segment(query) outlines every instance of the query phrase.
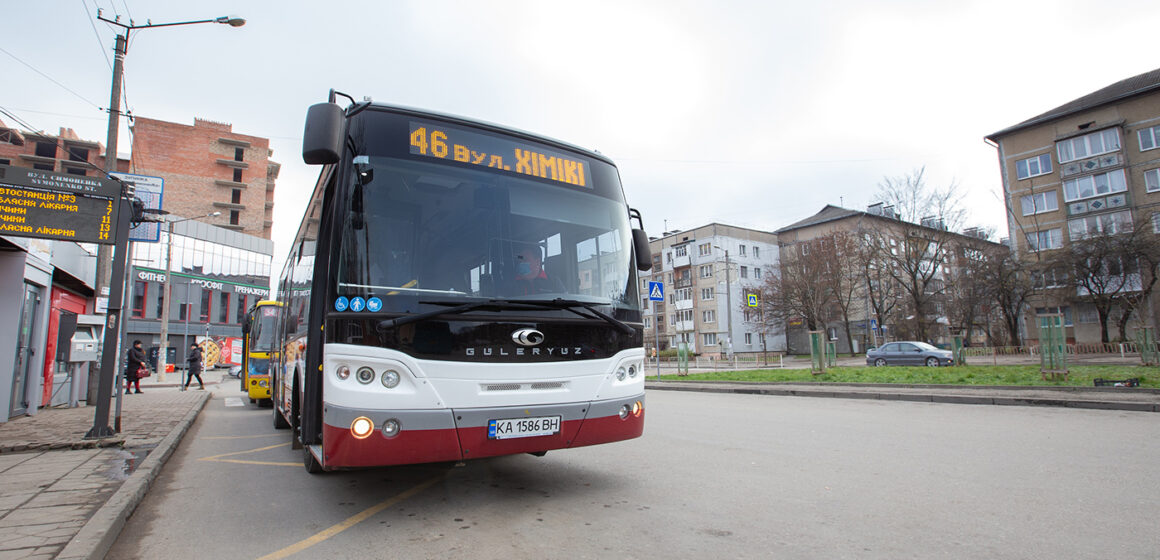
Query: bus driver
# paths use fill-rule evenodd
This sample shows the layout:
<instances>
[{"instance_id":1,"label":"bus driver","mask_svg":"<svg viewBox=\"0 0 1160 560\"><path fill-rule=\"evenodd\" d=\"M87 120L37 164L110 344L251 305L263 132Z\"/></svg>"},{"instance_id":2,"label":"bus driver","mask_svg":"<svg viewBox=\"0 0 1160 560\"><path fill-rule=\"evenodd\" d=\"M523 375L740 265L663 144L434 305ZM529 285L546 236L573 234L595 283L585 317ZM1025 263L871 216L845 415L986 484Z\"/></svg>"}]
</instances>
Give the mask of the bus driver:
<instances>
[{"instance_id":1,"label":"bus driver","mask_svg":"<svg viewBox=\"0 0 1160 560\"><path fill-rule=\"evenodd\" d=\"M558 279L549 277L543 267L540 246L530 245L519 249L515 255L516 263L516 270L514 295L527 295L541 293L563 292L563 289Z\"/></svg>"}]
</instances>

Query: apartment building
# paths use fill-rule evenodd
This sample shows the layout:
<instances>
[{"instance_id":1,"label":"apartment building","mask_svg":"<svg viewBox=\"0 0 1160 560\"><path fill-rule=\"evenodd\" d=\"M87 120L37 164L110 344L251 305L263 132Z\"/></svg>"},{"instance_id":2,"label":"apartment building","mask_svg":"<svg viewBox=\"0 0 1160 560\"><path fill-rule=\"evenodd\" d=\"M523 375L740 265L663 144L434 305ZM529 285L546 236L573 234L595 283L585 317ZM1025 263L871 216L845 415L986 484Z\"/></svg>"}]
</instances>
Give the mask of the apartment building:
<instances>
[{"instance_id":1,"label":"apartment building","mask_svg":"<svg viewBox=\"0 0 1160 560\"><path fill-rule=\"evenodd\" d=\"M665 232L663 236L651 238L653 269L641 275L644 314L646 350L650 352L659 345L661 351L686 343L691 352L717 357L786 350L784 336L778 333L764 333L744 302L747 293L752 293L777 266L778 248L775 234L729 225L712 223L689 230ZM649 281L664 283L665 302L650 302L647 298Z\"/></svg>"},{"instance_id":2,"label":"apartment building","mask_svg":"<svg viewBox=\"0 0 1160 560\"><path fill-rule=\"evenodd\" d=\"M1029 262L1046 262L1076 241L1142 228L1153 234L1160 232L1160 89L1160 68L1110 85L986 137L997 148L1007 214L1010 243L1020 257ZM1081 287L1073 270L1042 270L1036 275L1038 291L1027 311L1027 339L1039 337L1032 318L1039 313L1058 312L1064 314L1069 342L1100 342L1101 330L1090 292ZM1130 316L1129 339L1136 327L1155 315L1155 305L1150 302ZM1123 274L1138 276L1123 283L1125 292L1139 291L1141 286L1137 264L1123 261Z\"/></svg>"}]
</instances>

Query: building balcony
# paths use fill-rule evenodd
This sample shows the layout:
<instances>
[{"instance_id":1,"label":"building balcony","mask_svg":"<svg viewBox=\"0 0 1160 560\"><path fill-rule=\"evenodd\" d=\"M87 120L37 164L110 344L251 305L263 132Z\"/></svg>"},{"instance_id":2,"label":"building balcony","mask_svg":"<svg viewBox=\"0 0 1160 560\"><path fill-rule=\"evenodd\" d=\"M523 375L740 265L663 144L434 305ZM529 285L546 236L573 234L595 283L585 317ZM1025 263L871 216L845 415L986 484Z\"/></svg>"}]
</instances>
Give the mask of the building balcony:
<instances>
[{"instance_id":1,"label":"building balcony","mask_svg":"<svg viewBox=\"0 0 1160 560\"><path fill-rule=\"evenodd\" d=\"M691 266L691 257L687 254L683 256L674 256L670 266L674 269Z\"/></svg>"},{"instance_id":2,"label":"building balcony","mask_svg":"<svg viewBox=\"0 0 1160 560\"><path fill-rule=\"evenodd\" d=\"M238 182L230 180L223 180L219 179L215 181L215 185L223 187L232 188L247 188L247 184L242 182Z\"/></svg>"},{"instance_id":3,"label":"building balcony","mask_svg":"<svg viewBox=\"0 0 1160 560\"><path fill-rule=\"evenodd\" d=\"M232 210L245 210L247 206L240 204L221 202L213 202L212 205L216 207L229 209Z\"/></svg>"},{"instance_id":4,"label":"building balcony","mask_svg":"<svg viewBox=\"0 0 1160 560\"><path fill-rule=\"evenodd\" d=\"M220 158L215 161L219 164L232 168L245 169L249 168L249 164L244 161L238 161L231 159Z\"/></svg>"},{"instance_id":5,"label":"building balcony","mask_svg":"<svg viewBox=\"0 0 1160 560\"><path fill-rule=\"evenodd\" d=\"M675 310L688 310L693 308L693 299L688 299L684 300L675 301L672 305Z\"/></svg>"},{"instance_id":6,"label":"building balcony","mask_svg":"<svg viewBox=\"0 0 1160 560\"><path fill-rule=\"evenodd\" d=\"M673 327L674 332L691 332L695 330L695 321L677 321Z\"/></svg>"},{"instance_id":7,"label":"building balcony","mask_svg":"<svg viewBox=\"0 0 1160 560\"><path fill-rule=\"evenodd\" d=\"M247 141L229 138L219 137L217 141L222 144L223 144L235 147L241 147L246 148L251 147L251 143Z\"/></svg>"}]
</instances>

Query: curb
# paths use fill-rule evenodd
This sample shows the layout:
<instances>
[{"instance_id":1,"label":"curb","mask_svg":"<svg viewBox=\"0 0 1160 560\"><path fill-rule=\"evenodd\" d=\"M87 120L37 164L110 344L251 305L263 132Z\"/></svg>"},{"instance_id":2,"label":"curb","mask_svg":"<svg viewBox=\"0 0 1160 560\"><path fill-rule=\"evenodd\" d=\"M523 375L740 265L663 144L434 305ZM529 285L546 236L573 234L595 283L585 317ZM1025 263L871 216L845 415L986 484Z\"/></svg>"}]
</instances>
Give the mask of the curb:
<instances>
[{"instance_id":1,"label":"curb","mask_svg":"<svg viewBox=\"0 0 1160 560\"><path fill-rule=\"evenodd\" d=\"M1134 411L1160 413L1160 403L1109 401L1066 398L1050 398L968 395L948 395L842 390L842 387L835 387L831 390L806 390L782 388L770 388L693 385L682 386L676 383L646 383L646 389L673 391L782 396L833 398L962 404L1013 406L1039 406L1088 409Z\"/></svg>"},{"instance_id":2,"label":"curb","mask_svg":"<svg viewBox=\"0 0 1160 560\"><path fill-rule=\"evenodd\" d=\"M98 560L103 559L154 481L163 467L210 398L212 394L207 391L202 399L155 448L112 496L93 515L57 556L57 560Z\"/></svg>"}]
</instances>

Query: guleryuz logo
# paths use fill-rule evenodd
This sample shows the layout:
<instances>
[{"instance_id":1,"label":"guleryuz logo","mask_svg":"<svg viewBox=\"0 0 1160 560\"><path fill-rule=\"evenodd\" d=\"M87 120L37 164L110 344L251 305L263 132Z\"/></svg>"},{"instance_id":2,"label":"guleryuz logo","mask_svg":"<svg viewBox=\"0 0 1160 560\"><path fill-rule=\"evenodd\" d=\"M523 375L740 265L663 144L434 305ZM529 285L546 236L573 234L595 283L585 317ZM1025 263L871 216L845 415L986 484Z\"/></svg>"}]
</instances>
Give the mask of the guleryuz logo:
<instances>
[{"instance_id":1,"label":"guleryuz logo","mask_svg":"<svg viewBox=\"0 0 1160 560\"><path fill-rule=\"evenodd\" d=\"M543 333L535 329L527 328L514 331L511 336L512 340L516 343L522 346L536 346L540 344L544 341L544 337Z\"/></svg>"},{"instance_id":2,"label":"guleryuz logo","mask_svg":"<svg viewBox=\"0 0 1160 560\"><path fill-rule=\"evenodd\" d=\"M470 357L480 356L489 357L497 356L501 357L514 356L543 356L582 357L582 347L539 347L546 340L543 333L535 329L529 328L515 330L511 335L511 339L519 346L513 348L501 346L469 347L465 349L466 355Z\"/></svg>"}]
</instances>

